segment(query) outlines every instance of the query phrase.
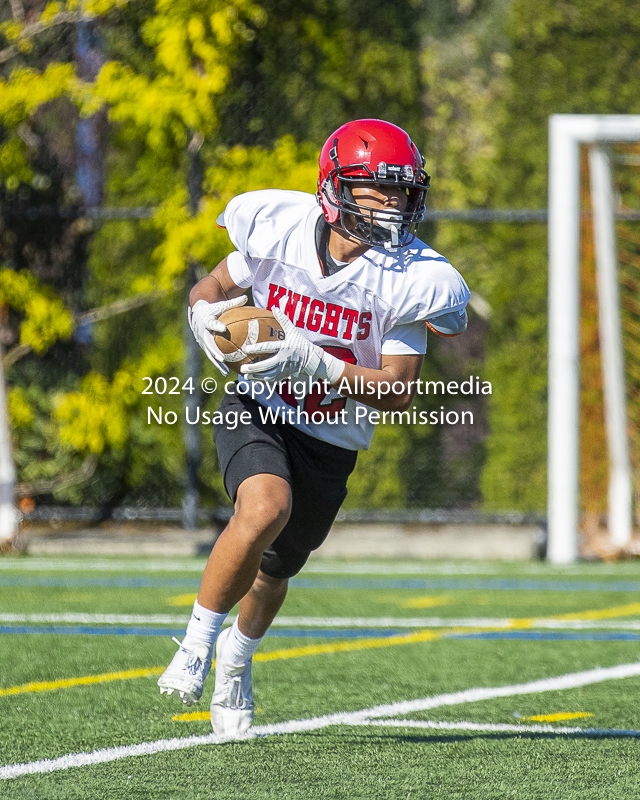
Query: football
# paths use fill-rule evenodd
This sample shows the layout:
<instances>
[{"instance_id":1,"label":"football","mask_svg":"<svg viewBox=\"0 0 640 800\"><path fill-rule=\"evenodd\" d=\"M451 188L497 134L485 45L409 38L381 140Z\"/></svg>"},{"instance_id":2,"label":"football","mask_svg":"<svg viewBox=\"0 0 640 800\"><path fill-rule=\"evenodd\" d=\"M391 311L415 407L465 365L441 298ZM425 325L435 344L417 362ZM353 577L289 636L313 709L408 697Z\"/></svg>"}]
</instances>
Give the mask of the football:
<instances>
[{"instance_id":1,"label":"football","mask_svg":"<svg viewBox=\"0 0 640 800\"><path fill-rule=\"evenodd\" d=\"M245 353L243 349L246 345L262 342L284 340L284 332L271 311L251 306L243 306L238 308L231 309L221 314L218 320L227 326L228 335L214 334L215 343L224 355L224 360L232 371L239 372L242 365L269 358L270 354L256 355L251 356Z\"/></svg>"}]
</instances>

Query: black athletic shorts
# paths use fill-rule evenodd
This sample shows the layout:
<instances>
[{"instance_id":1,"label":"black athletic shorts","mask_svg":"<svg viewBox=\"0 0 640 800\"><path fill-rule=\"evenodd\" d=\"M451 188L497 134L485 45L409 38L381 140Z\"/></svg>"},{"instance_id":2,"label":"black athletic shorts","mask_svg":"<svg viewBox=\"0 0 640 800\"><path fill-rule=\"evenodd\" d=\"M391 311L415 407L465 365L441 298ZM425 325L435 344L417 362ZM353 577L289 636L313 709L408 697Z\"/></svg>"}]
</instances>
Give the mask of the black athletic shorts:
<instances>
[{"instance_id":1,"label":"black athletic shorts","mask_svg":"<svg viewBox=\"0 0 640 800\"><path fill-rule=\"evenodd\" d=\"M259 403L244 395L227 393L221 402L219 410L224 413L229 411L250 412L252 421L248 424L239 423L232 431L224 425L213 425L213 435L226 491L234 503L238 488L244 480L254 475L267 473L281 477L290 484L292 491L292 508L289 520L272 545L265 550L261 564L261 571L274 578L287 578L299 573L311 552L323 543L347 494L346 482L356 465L357 451L345 449L314 438L285 423L261 422Z\"/></svg>"}]
</instances>

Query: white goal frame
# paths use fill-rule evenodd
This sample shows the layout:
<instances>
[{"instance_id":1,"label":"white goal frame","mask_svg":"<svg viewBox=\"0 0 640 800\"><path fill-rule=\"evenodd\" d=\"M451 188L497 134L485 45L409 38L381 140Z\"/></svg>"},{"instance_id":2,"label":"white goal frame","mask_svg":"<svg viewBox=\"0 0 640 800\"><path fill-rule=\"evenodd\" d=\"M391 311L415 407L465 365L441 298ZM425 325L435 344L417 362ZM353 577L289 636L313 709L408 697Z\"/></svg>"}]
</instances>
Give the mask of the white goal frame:
<instances>
[{"instance_id":1,"label":"white goal frame","mask_svg":"<svg viewBox=\"0 0 640 800\"><path fill-rule=\"evenodd\" d=\"M610 536L615 545L622 546L630 539L632 520L632 492L627 437L622 344L614 221L613 192L609 152L611 143L640 141L640 115L581 115L555 114L549 119L549 306L548 515L548 560L556 564L571 563L578 555L579 502L580 366L580 144L590 144L590 171L597 273L599 329L602 353L606 427L610 469L608 512Z\"/></svg>"}]
</instances>

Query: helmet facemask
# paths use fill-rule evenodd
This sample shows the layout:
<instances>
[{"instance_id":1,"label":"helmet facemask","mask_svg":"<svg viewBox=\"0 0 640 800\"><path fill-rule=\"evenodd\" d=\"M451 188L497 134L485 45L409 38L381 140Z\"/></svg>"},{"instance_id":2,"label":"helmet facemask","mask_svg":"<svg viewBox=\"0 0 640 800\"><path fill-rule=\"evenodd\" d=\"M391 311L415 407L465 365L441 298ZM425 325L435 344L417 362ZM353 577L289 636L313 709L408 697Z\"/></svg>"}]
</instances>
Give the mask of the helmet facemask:
<instances>
[{"instance_id":1,"label":"helmet facemask","mask_svg":"<svg viewBox=\"0 0 640 800\"><path fill-rule=\"evenodd\" d=\"M429 177L424 170L405 165L379 164L375 173L365 163L341 167L335 157L334 162L335 168L330 171L322 187L323 199L338 212L336 218L345 232L362 242L374 246L383 246L389 250L407 246L415 239L417 227L424 214L426 193L429 186ZM360 204L355 200L352 190L354 184L365 185L370 184L377 188L393 187L407 190L407 205L403 211L390 208L373 208Z\"/></svg>"}]
</instances>

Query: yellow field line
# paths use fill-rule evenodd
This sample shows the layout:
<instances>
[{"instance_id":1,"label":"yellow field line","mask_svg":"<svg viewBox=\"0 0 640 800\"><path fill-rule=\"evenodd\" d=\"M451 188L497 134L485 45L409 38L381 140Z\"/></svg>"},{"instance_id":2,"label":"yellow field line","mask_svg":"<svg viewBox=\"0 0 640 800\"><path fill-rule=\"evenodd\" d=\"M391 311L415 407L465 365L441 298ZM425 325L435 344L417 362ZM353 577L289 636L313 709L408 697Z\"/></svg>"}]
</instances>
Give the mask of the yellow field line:
<instances>
[{"instance_id":1,"label":"yellow field line","mask_svg":"<svg viewBox=\"0 0 640 800\"><path fill-rule=\"evenodd\" d=\"M591 620L613 618L624 616L628 616L640 614L640 602L637 602L613 608L566 614L552 616L551 619L566 620Z\"/></svg>"},{"instance_id":2,"label":"yellow field line","mask_svg":"<svg viewBox=\"0 0 640 800\"><path fill-rule=\"evenodd\" d=\"M551 722L571 720L571 719L586 718L596 716L592 713L588 712L574 712L570 713L560 713L522 717L517 718L519 722L529 721L540 722ZM172 718L177 720L177 717Z\"/></svg>"},{"instance_id":3,"label":"yellow field line","mask_svg":"<svg viewBox=\"0 0 640 800\"><path fill-rule=\"evenodd\" d=\"M255 654L254 661L263 662L345 652L350 652L391 647L399 645L439 640L460 633L493 632L508 629L522 629L534 627L540 618L511 619L505 624L492 627L463 627L435 630L425 630L408 634L357 640L353 642L341 642L332 644L310 645ZM33 682L17 686L0 689L0 697L25 693L48 691L87 685L159 675L164 671L164 667L156 667L131 670L45 682ZM640 613L640 602L608 609L603 609L551 616L546 619L570 620L584 620L609 618Z\"/></svg>"},{"instance_id":4,"label":"yellow field line","mask_svg":"<svg viewBox=\"0 0 640 800\"><path fill-rule=\"evenodd\" d=\"M401 636L385 637L361 640L356 642L343 642L332 645L314 645L278 650L266 653L257 653L254 657L254 661L269 661L302 657L306 656L392 646L407 643L428 641L442 637L446 633L424 631ZM5 696L26 693L49 691L80 686L159 675L164 671L165 667L154 667L116 672L45 682L33 682L12 687L0 689L0 696Z\"/></svg>"},{"instance_id":5,"label":"yellow field line","mask_svg":"<svg viewBox=\"0 0 640 800\"><path fill-rule=\"evenodd\" d=\"M210 711L202 711L198 712L190 712L183 714L171 716L173 721L197 721L210 720L211 718Z\"/></svg>"},{"instance_id":6,"label":"yellow field line","mask_svg":"<svg viewBox=\"0 0 640 800\"><path fill-rule=\"evenodd\" d=\"M87 685L145 677L162 674L164 668L156 667L114 672L53 681L41 682L33 682L8 688L0 689L0 696L5 696L33 692L51 691L59 689Z\"/></svg>"},{"instance_id":7,"label":"yellow field line","mask_svg":"<svg viewBox=\"0 0 640 800\"><path fill-rule=\"evenodd\" d=\"M536 627L539 623L541 619L549 619L563 621L569 621L578 620L585 621L620 617L640 614L640 603L633 603L607 609L599 609L580 612L572 612L563 614L541 617L517 619L513 619L509 621L508 628L516 628L520 629Z\"/></svg>"},{"instance_id":8,"label":"yellow field line","mask_svg":"<svg viewBox=\"0 0 640 800\"><path fill-rule=\"evenodd\" d=\"M254 654L254 660L263 662L317 655L389 647L404 644L437 640L451 633L451 629L446 629L446 633L438 631L424 631L403 635L363 639L353 642L342 642L334 644L311 645L300 647L277 650L266 653L258 653Z\"/></svg>"}]
</instances>

